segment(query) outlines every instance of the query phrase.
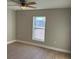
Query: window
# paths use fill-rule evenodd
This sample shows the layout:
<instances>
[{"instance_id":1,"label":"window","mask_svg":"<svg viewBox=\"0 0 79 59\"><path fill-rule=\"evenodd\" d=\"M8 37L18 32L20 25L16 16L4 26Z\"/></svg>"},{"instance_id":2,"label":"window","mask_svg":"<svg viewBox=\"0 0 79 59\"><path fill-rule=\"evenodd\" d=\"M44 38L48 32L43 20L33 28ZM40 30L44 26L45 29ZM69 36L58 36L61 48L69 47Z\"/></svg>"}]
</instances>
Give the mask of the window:
<instances>
[{"instance_id":1,"label":"window","mask_svg":"<svg viewBox=\"0 0 79 59\"><path fill-rule=\"evenodd\" d=\"M33 32L32 39L35 40L40 41L44 41L45 39L45 27L46 17L42 16L34 16L33 19Z\"/></svg>"}]
</instances>

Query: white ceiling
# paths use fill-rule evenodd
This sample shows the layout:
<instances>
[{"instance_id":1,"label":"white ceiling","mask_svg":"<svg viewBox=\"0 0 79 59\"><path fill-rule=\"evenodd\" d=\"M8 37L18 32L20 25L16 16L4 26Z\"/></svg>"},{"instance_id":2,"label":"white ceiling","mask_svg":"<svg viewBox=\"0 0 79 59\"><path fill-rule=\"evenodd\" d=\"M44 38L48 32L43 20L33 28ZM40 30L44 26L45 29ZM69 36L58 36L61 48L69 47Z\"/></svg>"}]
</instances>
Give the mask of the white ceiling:
<instances>
[{"instance_id":1,"label":"white ceiling","mask_svg":"<svg viewBox=\"0 0 79 59\"><path fill-rule=\"evenodd\" d=\"M32 0L30 1L34 1L38 4L34 5L36 8L35 9L48 9L61 8L70 8L71 6L71 0ZM9 8L15 10L23 10L19 7L21 6L16 6L17 4L16 3L9 0L7 1L8 7ZM35 10L31 8L27 8L27 10ZM16 5L14 6L11 5Z\"/></svg>"}]
</instances>

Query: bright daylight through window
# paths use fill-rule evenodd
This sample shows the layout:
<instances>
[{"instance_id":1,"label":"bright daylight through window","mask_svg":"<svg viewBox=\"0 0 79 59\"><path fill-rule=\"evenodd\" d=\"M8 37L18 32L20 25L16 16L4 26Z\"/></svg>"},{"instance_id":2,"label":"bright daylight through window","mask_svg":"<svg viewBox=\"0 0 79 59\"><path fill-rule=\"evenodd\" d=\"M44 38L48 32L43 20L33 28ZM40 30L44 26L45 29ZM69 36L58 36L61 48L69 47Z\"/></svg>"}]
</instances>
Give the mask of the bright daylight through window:
<instances>
[{"instance_id":1,"label":"bright daylight through window","mask_svg":"<svg viewBox=\"0 0 79 59\"><path fill-rule=\"evenodd\" d=\"M33 40L40 41L44 42L45 38L45 29L46 17L44 16L34 16L33 19L33 28L32 33L33 31L32 38Z\"/></svg>"}]
</instances>

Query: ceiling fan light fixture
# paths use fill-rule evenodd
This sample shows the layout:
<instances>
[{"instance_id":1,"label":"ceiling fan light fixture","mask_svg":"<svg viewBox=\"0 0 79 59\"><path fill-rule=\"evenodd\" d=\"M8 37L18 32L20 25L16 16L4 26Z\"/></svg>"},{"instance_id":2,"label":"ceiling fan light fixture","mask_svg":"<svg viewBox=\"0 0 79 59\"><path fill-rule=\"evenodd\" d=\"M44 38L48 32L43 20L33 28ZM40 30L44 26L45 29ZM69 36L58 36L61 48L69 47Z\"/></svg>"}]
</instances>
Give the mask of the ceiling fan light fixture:
<instances>
[{"instance_id":1,"label":"ceiling fan light fixture","mask_svg":"<svg viewBox=\"0 0 79 59\"><path fill-rule=\"evenodd\" d=\"M26 10L28 8L24 6L21 6L22 11L23 10Z\"/></svg>"}]
</instances>

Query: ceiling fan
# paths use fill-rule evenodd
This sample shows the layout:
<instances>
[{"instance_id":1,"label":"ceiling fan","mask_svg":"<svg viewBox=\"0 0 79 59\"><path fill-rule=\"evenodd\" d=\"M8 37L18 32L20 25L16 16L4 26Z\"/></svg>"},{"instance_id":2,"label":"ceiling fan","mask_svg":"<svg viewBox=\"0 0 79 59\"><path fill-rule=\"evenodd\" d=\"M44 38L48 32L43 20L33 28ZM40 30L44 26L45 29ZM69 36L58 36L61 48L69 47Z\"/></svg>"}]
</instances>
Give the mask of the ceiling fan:
<instances>
[{"instance_id":1,"label":"ceiling fan","mask_svg":"<svg viewBox=\"0 0 79 59\"><path fill-rule=\"evenodd\" d=\"M18 4L18 6L19 6L23 9L25 9L26 7L33 8L37 8L31 5L35 5L36 3L37 2L32 2L29 0L10 0Z\"/></svg>"}]
</instances>

